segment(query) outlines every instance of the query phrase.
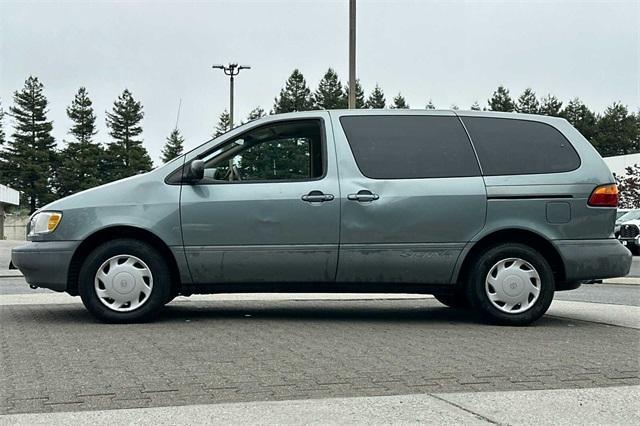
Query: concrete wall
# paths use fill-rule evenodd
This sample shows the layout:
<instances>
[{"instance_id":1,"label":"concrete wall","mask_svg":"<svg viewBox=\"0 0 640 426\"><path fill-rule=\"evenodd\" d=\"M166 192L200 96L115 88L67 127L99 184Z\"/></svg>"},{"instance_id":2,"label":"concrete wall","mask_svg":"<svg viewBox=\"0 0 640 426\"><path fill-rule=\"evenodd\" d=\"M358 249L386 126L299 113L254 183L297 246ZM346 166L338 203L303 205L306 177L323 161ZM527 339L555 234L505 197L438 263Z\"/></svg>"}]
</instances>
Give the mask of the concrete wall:
<instances>
[{"instance_id":1,"label":"concrete wall","mask_svg":"<svg viewBox=\"0 0 640 426\"><path fill-rule=\"evenodd\" d=\"M0 203L14 205L19 205L19 192L4 185L0 185Z\"/></svg>"},{"instance_id":2,"label":"concrete wall","mask_svg":"<svg viewBox=\"0 0 640 426\"><path fill-rule=\"evenodd\" d=\"M26 240L26 229L29 218L28 216L22 216L6 215L4 223L4 234L3 239L10 240Z\"/></svg>"}]
</instances>

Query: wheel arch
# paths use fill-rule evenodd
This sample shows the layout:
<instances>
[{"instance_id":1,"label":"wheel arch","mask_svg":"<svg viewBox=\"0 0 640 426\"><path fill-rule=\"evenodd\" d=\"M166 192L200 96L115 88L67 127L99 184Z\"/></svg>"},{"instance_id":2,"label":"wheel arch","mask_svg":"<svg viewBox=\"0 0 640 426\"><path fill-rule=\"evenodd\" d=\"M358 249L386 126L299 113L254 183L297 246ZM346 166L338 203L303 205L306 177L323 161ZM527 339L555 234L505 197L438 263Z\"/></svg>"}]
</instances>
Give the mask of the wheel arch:
<instances>
[{"instance_id":1,"label":"wheel arch","mask_svg":"<svg viewBox=\"0 0 640 426\"><path fill-rule=\"evenodd\" d=\"M67 292L72 295L78 295L78 284L80 268L87 257L94 249L105 242L120 238L125 238L134 239L145 242L151 245L161 253L167 260L171 273L171 282L173 287L173 291L178 291L181 284L179 268L176 260L171 250L162 239L152 232L146 229L128 225L116 225L100 229L84 239L74 252L68 269L67 286Z\"/></svg>"},{"instance_id":2,"label":"wheel arch","mask_svg":"<svg viewBox=\"0 0 640 426\"><path fill-rule=\"evenodd\" d=\"M520 243L532 247L542 254L549 263L552 269L556 283L557 289L562 289L566 284L566 277L564 261L559 252L551 241L538 233L527 229L517 228L507 228L494 231L484 236L468 248L460 265L456 272L454 272L453 282L461 286L465 283L469 269L474 258L489 247L502 243Z\"/></svg>"}]
</instances>

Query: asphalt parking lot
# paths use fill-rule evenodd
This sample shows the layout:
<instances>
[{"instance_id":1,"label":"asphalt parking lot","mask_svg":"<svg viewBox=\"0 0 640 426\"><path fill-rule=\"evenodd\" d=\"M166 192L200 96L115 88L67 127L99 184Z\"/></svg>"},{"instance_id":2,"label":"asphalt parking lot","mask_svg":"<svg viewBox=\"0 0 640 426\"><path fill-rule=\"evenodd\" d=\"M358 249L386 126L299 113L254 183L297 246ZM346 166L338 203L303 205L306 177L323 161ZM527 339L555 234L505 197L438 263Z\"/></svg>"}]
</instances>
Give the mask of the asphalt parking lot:
<instances>
[{"instance_id":1,"label":"asphalt parking lot","mask_svg":"<svg viewBox=\"0 0 640 426\"><path fill-rule=\"evenodd\" d=\"M468 311L446 308L430 297L396 295L389 299L371 295L348 296L260 295L197 297L171 302L156 322L136 325L108 325L97 323L85 310L77 298L28 288L21 277L7 274L0 281L0 414L43 413L159 407L214 407L226 407L225 403L259 404L276 401L333 401L326 398L377 397L434 397L434 402L451 399L447 406L457 410L456 395L465 395L468 402L475 395L499 395L495 392L558 390L638 389L640 379L640 284L610 284L590 285L574 291L559 293L548 315L531 327L498 327L481 323ZM640 411L637 401L631 404L631 413Z\"/></svg>"}]
</instances>

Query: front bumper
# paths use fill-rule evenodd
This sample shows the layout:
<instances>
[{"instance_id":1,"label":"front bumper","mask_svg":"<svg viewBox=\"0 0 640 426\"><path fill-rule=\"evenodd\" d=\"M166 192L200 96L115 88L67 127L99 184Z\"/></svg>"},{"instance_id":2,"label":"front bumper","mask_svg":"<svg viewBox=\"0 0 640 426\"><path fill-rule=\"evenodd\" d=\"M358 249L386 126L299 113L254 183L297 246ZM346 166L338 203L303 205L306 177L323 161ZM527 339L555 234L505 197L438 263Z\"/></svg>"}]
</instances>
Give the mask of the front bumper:
<instances>
[{"instance_id":1,"label":"front bumper","mask_svg":"<svg viewBox=\"0 0 640 426\"><path fill-rule=\"evenodd\" d=\"M585 240L558 240L554 241L564 261L566 281L570 282L609 278L625 277L630 271L632 260L631 252L616 239Z\"/></svg>"},{"instance_id":2,"label":"front bumper","mask_svg":"<svg viewBox=\"0 0 640 426\"><path fill-rule=\"evenodd\" d=\"M75 251L80 242L74 241L51 241L47 242L27 242L26 244L13 248L11 255L11 263L20 270L29 284L61 292L67 290L67 281L70 262Z\"/></svg>"}]
</instances>

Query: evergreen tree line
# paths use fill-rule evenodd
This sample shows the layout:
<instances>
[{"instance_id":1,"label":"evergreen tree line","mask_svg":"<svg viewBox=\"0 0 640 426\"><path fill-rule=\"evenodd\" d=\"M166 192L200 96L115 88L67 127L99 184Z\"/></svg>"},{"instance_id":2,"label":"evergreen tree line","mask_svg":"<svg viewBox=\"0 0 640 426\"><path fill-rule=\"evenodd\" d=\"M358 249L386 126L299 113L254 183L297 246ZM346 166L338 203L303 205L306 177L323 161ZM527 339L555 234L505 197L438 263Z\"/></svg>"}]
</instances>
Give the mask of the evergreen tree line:
<instances>
[{"instance_id":1,"label":"evergreen tree line","mask_svg":"<svg viewBox=\"0 0 640 426\"><path fill-rule=\"evenodd\" d=\"M41 206L56 199L105 183L151 170L153 163L142 143L142 131L141 122L144 116L143 107L127 89L117 98L111 111L106 112L106 123L112 140L104 145L96 142L96 118L88 92L85 87L80 87L66 112L72 123L68 131L69 137L62 149L57 149L54 138L51 134L53 127L52 121L47 119L48 102L44 94L44 87L37 77L29 76L22 89L14 93L13 102L7 113L13 120L13 132L9 138L2 128L4 113L0 114L0 182L21 192L21 201L32 212Z\"/></svg>"},{"instance_id":2,"label":"evergreen tree line","mask_svg":"<svg viewBox=\"0 0 640 426\"><path fill-rule=\"evenodd\" d=\"M539 99L531 88L527 88L519 97L513 100L508 89L500 85L487 101L486 106L482 107L477 101L470 105L469 110L476 110L527 113L561 117L568 121L587 138L603 157L628 154L640 152L640 110L636 113L630 112L627 107L617 102L607 107L603 114L599 114L591 110L578 98L574 98L565 104L551 93ZM320 109L336 109L347 108L348 86L343 86L336 72L330 67L313 93L309 88L303 75L298 69L294 70L287 80L284 87L275 99L271 114ZM367 98L359 80L356 80L356 108L381 108L404 109L410 106L400 92L388 104L382 88L377 83ZM229 129L228 112L224 111L221 115L214 136L218 136ZM430 98L423 108L436 110L436 106ZM249 120L254 119L257 110L264 114L264 110L257 108L250 115ZM454 104L448 108L459 110L458 106Z\"/></svg>"},{"instance_id":3,"label":"evergreen tree line","mask_svg":"<svg viewBox=\"0 0 640 426\"><path fill-rule=\"evenodd\" d=\"M58 198L105 183L151 170L153 165L142 139L143 106L126 88L115 101L111 111L107 111L105 119L111 140L104 145L96 141L96 117L88 91L81 86L66 111L72 123L62 148L58 150L52 134L53 122L47 119L48 105L43 86L37 77L29 76L21 90L14 93L12 106L5 113L0 102L0 182L20 191L22 200L32 212L39 207ZM564 117L583 134L603 156L619 155L640 152L640 112L635 114L619 103L614 103L601 114L595 113L576 97L565 104L551 94L539 99L530 87L516 99L511 98L508 88L500 86L487 101L485 108L476 101L469 109L540 114ZM329 68L313 93L300 70L294 69L274 102L270 114L321 109L338 109L347 107L348 87L342 83L334 70ZM377 83L367 97L358 79L356 85L356 108L410 108L406 100L400 92L388 102L383 90ZM170 133L162 150L161 161L167 162L183 153L184 139L177 128ZM229 113L225 109L214 130L213 136L219 136L230 129ZM266 115L265 109L258 107L251 111L246 120L251 121ZM8 135L3 126L5 116L13 118L13 133ZM435 109L435 105L430 98L424 108Z\"/></svg>"}]
</instances>

